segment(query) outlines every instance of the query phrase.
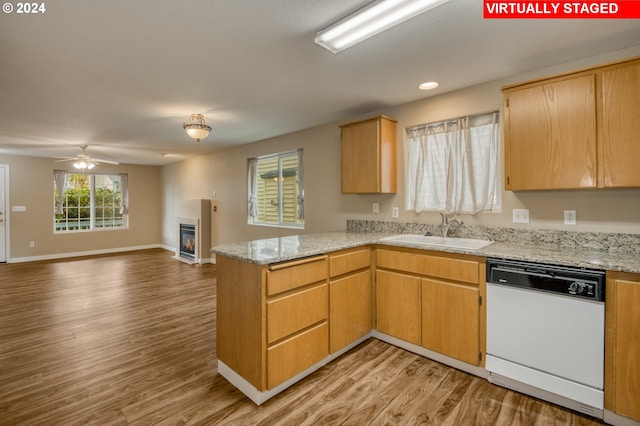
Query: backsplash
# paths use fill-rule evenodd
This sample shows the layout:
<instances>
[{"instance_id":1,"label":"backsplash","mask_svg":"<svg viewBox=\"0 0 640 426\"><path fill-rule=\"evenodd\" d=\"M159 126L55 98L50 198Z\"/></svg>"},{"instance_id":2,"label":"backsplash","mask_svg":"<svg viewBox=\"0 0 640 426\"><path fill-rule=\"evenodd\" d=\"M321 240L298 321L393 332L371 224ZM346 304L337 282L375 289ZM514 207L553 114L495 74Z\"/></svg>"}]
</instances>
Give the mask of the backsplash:
<instances>
[{"instance_id":1,"label":"backsplash","mask_svg":"<svg viewBox=\"0 0 640 426\"><path fill-rule=\"evenodd\" d=\"M640 234L605 233L591 232L575 232L555 230L510 228L475 226L454 226L449 230L449 235L456 237L486 239L498 242L518 243L546 247L591 250L615 253L633 253L640 254ZM428 232L434 235L441 235L441 225L418 223L404 223L384 221L358 220L347 220L347 232L380 232L398 234L424 234Z\"/></svg>"}]
</instances>

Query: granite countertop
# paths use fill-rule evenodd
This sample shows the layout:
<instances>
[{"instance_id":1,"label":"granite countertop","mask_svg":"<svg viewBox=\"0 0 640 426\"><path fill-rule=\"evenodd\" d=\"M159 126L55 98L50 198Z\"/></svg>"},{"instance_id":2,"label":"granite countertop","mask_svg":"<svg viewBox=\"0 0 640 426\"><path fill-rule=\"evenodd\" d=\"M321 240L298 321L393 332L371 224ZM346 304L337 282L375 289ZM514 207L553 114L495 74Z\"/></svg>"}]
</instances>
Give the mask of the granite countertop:
<instances>
[{"instance_id":1,"label":"granite countertop","mask_svg":"<svg viewBox=\"0 0 640 426\"><path fill-rule=\"evenodd\" d=\"M546 263L558 265L573 266L605 270L611 270L640 273L640 256L636 253L615 253L590 249L580 249L561 247L551 247L515 242L496 242L481 250L469 250L445 247L439 247L400 242L380 241L384 237L397 234L391 233L337 231L333 232L264 239L244 242L225 244L214 247L210 252L256 264L272 264L327 253L338 250L372 244L414 248L436 251Z\"/></svg>"}]
</instances>

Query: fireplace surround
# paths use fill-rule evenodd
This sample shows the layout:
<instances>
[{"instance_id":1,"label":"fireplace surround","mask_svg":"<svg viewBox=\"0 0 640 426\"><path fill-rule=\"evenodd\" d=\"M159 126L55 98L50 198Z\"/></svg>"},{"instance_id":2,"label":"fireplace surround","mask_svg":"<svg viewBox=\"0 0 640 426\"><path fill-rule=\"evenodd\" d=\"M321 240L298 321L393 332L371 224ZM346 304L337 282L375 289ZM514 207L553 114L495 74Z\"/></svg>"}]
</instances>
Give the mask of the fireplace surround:
<instances>
[{"instance_id":1,"label":"fireplace surround","mask_svg":"<svg viewBox=\"0 0 640 426\"><path fill-rule=\"evenodd\" d=\"M215 222L217 210L217 204L215 200L201 199L187 199L180 202L178 206L178 211L176 231L176 237L175 258L184 262L192 264L215 263L210 252L211 247L215 244Z\"/></svg>"}]
</instances>

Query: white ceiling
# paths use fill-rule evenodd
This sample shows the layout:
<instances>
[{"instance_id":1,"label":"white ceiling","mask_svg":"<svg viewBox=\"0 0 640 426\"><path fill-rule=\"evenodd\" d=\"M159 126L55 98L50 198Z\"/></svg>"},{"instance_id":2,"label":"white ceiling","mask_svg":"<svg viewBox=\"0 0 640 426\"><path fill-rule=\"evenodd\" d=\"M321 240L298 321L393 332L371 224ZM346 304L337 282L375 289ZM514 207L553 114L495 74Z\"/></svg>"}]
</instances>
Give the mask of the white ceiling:
<instances>
[{"instance_id":1,"label":"white ceiling","mask_svg":"<svg viewBox=\"0 0 640 426\"><path fill-rule=\"evenodd\" d=\"M358 117L368 112L516 74L640 44L640 20L484 20L481 0L453 0L336 55L313 43L315 32L359 7L368 0L107 0L99 1L57 0L46 2L46 13L36 15L0 14L0 155L69 156L80 153L79 144L89 144L88 153L93 157L135 164L160 165L322 124ZM199 144L187 137L181 126L190 113L203 113L214 131ZM430 79L440 80L441 87L430 93L418 91L417 84Z\"/></svg>"}]
</instances>

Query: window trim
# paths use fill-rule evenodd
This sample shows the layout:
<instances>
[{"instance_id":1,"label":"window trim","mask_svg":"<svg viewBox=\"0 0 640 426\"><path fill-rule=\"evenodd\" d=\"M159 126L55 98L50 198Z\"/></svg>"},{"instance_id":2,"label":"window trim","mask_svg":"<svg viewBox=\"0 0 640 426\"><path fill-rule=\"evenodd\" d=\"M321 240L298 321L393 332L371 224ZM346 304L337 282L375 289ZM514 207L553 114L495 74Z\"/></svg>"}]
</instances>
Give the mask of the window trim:
<instances>
[{"instance_id":1,"label":"window trim","mask_svg":"<svg viewBox=\"0 0 640 426\"><path fill-rule=\"evenodd\" d=\"M92 232L120 231L129 229L128 194L128 183L126 186L127 196L122 191L123 187L122 182L123 178L128 179L128 174L124 173L81 173L63 170L54 170L54 176L56 172L61 172L65 173L65 179L68 179L69 175L84 175L89 176L90 203L88 207L90 211L89 222L89 229L56 229L56 208L58 200L55 194L57 189L56 183L54 178L53 204L53 234L60 234L81 233ZM120 198L126 200L126 206L125 210L122 214L122 226L96 227L96 208L95 199L96 185L95 176L116 176L120 177ZM114 208L122 209L122 200L121 205ZM66 227L68 228L68 221Z\"/></svg>"},{"instance_id":2,"label":"window trim","mask_svg":"<svg viewBox=\"0 0 640 426\"><path fill-rule=\"evenodd\" d=\"M296 177L298 186L303 185L303 168L300 163L302 160L302 148L298 149L285 151L255 157L247 159L247 165L248 169L247 176L249 196L248 199L247 224L251 226L256 226L280 228L291 229L304 229L305 225L304 217L300 219L302 223L284 222L284 213L282 208L283 204L283 170L285 170L282 161L288 157L297 157ZM278 166L277 176L278 188L278 223L268 222L260 222L252 218L252 204L253 202L257 212L257 196L257 183L261 176L257 169L259 160L267 160L273 158L277 158ZM300 209L300 202L304 207L304 195L302 195L302 201L300 201L300 195L296 191L294 202L297 204L296 209ZM252 162L255 162L255 169L252 171ZM252 176L256 182L251 182ZM304 188L302 188L302 194L304 194Z\"/></svg>"}]
</instances>

